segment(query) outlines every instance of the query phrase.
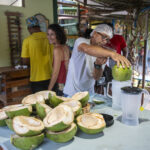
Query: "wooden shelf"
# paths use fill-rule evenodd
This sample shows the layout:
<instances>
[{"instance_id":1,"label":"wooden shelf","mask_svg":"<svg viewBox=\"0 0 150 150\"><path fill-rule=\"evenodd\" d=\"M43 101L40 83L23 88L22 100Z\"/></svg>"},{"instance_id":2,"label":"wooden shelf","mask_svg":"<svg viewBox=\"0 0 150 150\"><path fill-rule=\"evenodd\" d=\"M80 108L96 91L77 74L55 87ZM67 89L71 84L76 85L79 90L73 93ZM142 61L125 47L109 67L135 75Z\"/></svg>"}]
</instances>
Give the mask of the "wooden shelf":
<instances>
[{"instance_id":1,"label":"wooden shelf","mask_svg":"<svg viewBox=\"0 0 150 150\"><path fill-rule=\"evenodd\" d=\"M78 7L78 5L77 4L65 3L61 2L57 2L58 6L60 3L62 5L72 7L70 6Z\"/></svg>"},{"instance_id":2,"label":"wooden shelf","mask_svg":"<svg viewBox=\"0 0 150 150\"><path fill-rule=\"evenodd\" d=\"M68 15L58 15L58 19L60 17L65 17L74 18L78 18L78 16Z\"/></svg>"},{"instance_id":3,"label":"wooden shelf","mask_svg":"<svg viewBox=\"0 0 150 150\"><path fill-rule=\"evenodd\" d=\"M14 66L20 64L21 60L20 56L21 52L21 26L20 17L23 15L17 12L5 12L5 14L7 17L8 30L9 40L10 51L11 65Z\"/></svg>"}]
</instances>

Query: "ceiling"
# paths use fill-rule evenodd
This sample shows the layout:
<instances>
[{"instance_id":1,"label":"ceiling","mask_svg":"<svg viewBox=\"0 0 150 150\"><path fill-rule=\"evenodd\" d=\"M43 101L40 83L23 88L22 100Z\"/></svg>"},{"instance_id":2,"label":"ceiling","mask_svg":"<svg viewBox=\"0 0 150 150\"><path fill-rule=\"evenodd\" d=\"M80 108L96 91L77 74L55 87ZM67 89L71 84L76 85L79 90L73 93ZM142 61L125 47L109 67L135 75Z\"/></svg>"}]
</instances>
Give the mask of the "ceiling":
<instances>
[{"instance_id":1,"label":"ceiling","mask_svg":"<svg viewBox=\"0 0 150 150\"><path fill-rule=\"evenodd\" d=\"M88 15L90 18L111 19L123 19L125 20L127 15L128 15L128 19L130 19L132 20L135 14L139 14L142 11L146 9L150 8L150 0L75 0L81 3L89 9L89 11Z\"/></svg>"}]
</instances>

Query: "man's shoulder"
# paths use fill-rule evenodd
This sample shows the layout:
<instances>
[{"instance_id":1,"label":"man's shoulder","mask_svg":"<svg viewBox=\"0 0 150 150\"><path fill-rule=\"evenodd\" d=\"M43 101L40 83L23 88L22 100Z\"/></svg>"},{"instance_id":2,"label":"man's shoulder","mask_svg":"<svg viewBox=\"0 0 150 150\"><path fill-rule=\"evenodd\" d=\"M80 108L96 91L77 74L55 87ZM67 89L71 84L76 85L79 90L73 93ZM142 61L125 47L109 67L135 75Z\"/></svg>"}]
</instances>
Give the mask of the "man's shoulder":
<instances>
[{"instance_id":1,"label":"man's shoulder","mask_svg":"<svg viewBox=\"0 0 150 150\"><path fill-rule=\"evenodd\" d=\"M75 41L79 41L82 42L80 41L85 42L89 42L91 40L81 37L80 37Z\"/></svg>"},{"instance_id":2,"label":"man's shoulder","mask_svg":"<svg viewBox=\"0 0 150 150\"><path fill-rule=\"evenodd\" d=\"M89 44L90 42L90 40L85 38L79 37L81 38L79 38L75 41L75 45L79 45L78 46L83 43Z\"/></svg>"},{"instance_id":3,"label":"man's shoulder","mask_svg":"<svg viewBox=\"0 0 150 150\"><path fill-rule=\"evenodd\" d=\"M25 39L24 37L24 41L27 41L31 39L32 37L32 35L27 36Z\"/></svg>"}]
</instances>

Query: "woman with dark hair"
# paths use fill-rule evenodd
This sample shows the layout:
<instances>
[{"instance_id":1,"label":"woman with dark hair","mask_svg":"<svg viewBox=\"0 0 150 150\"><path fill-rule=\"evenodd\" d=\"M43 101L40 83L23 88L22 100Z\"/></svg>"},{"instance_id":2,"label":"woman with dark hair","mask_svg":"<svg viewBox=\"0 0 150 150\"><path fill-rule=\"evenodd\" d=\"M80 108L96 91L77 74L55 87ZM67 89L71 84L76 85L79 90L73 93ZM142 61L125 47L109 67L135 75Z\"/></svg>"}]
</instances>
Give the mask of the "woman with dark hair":
<instances>
[{"instance_id":1,"label":"woman with dark hair","mask_svg":"<svg viewBox=\"0 0 150 150\"><path fill-rule=\"evenodd\" d=\"M63 29L60 25L56 24L51 24L50 26L49 24L47 36L49 41L49 43L54 45L53 56L53 68L52 77L50 81L48 89L51 90L55 91L57 94L58 95L63 95L63 88L66 80L67 70L68 72L69 55L69 49L66 45L67 38L66 37L65 33Z\"/></svg>"}]
</instances>

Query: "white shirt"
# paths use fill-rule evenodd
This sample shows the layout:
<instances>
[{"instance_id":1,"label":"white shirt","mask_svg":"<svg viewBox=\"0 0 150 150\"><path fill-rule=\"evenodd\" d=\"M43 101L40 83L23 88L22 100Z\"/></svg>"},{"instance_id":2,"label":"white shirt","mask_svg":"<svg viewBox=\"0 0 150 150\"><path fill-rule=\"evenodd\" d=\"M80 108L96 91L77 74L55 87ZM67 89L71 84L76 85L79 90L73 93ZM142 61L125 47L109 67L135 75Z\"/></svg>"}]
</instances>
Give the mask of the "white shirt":
<instances>
[{"instance_id":1,"label":"white shirt","mask_svg":"<svg viewBox=\"0 0 150 150\"><path fill-rule=\"evenodd\" d=\"M91 73L93 68L94 68L94 62L96 59L96 57L90 56L84 53L85 52L78 51L78 46L82 43L90 44L90 40L83 38L78 38L75 42L71 58L69 64L67 77L63 93L66 94L70 96L74 95L76 92L87 91L91 93L94 93L94 87L95 81L93 77L92 78L92 73ZM91 60L89 61L87 63L87 60ZM91 64L93 64L93 67L92 66Z\"/></svg>"}]
</instances>

